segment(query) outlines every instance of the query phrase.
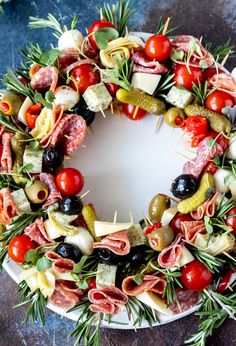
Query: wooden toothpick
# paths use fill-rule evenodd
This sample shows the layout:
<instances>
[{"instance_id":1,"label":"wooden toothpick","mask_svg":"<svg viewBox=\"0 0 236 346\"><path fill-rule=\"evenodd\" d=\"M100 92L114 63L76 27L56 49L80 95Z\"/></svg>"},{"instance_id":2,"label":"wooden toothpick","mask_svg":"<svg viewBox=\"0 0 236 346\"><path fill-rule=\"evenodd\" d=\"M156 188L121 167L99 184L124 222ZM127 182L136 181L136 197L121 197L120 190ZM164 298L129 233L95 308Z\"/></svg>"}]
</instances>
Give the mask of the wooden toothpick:
<instances>
[{"instance_id":1,"label":"wooden toothpick","mask_svg":"<svg viewBox=\"0 0 236 346\"><path fill-rule=\"evenodd\" d=\"M196 165L196 163L191 159L187 156L177 151L175 151L177 154L185 158L186 159L188 159L186 160L190 162L194 165Z\"/></svg>"},{"instance_id":2,"label":"wooden toothpick","mask_svg":"<svg viewBox=\"0 0 236 346\"><path fill-rule=\"evenodd\" d=\"M110 105L111 111L111 113L114 114L114 109L112 101Z\"/></svg>"},{"instance_id":3,"label":"wooden toothpick","mask_svg":"<svg viewBox=\"0 0 236 346\"><path fill-rule=\"evenodd\" d=\"M82 200L89 192L90 194L90 190L87 191L82 195L80 197Z\"/></svg>"},{"instance_id":4,"label":"wooden toothpick","mask_svg":"<svg viewBox=\"0 0 236 346\"><path fill-rule=\"evenodd\" d=\"M236 259L230 255L225 251L223 252L222 252L225 256L229 258L235 262L236 262Z\"/></svg>"},{"instance_id":5,"label":"wooden toothpick","mask_svg":"<svg viewBox=\"0 0 236 346\"><path fill-rule=\"evenodd\" d=\"M179 200L175 198L168 196L170 200L174 201L175 203L179 203Z\"/></svg>"},{"instance_id":6,"label":"wooden toothpick","mask_svg":"<svg viewBox=\"0 0 236 346\"><path fill-rule=\"evenodd\" d=\"M136 106L133 114L133 119L135 119L137 115L138 109L139 111L139 106Z\"/></svg>"},{"instance_id":7,"label":"wooden toothpick","mask_svg":"<svg viewBox=\"0 0 236 346\"><path fill-rule=\"evenodd\" d=\"M131 211L129 211L130 219L132 224L134 224L134 221L133 216Z\"/></svg>"},{"instance_id":8,"label":"wooden toothpick","mask_svg":"<svg viewBox=\"0 0 236 346\"><path fill-rule=\"evenodd\" d=\"M211 296L209 292L205 289L203 291L208 297L210 299L214 302L214 300Z\"/></svg>"},{"instance_id":9,"label":"wooden toothpick","mask_svg":"<svg viewBox=\"0 0 236 346\"><path fill-rule=\"evenodd\" d=\"M154 128L154 132L157 132L159 128L160 124L160 120L161 120L160 116L157 116L157 118Z\"/></svg>"},{"instance_id":10,"label":"wooden toothpick","mask_svg":"<svg viewBox=\"0 0 236 346\"><path fill-rule=\"evenodd\" d=\"M153 225L152 221L148 218L146 214L143 212L144 220L144 222L146 220L147 221L149 225ZM146 223L147 222L145 222L145 223Z\"/></svg>"},{"instance_id":11,"label":"wooden toothpick","mask_svg":"<svg viewBox=\"0 0 236 346\"><path fill-rule=\"evenodd\" d=\"M117 218L117 211L115 211L113 222L113 224L116 224Z\"/></svg>"},{"instance_id":12,"label":"wooden toothpick","mask_svg":"<svg viewBox=\"0 0 236 346\"><path fill-rule=\"evenodd\" d=\"M219 69L222 69L229 57L229 54L227 54L224 58L219 66Z\"/></svg>"},{"instance_id":13,"label":"wooden toothpick","mask_svg":"<svg viewBox=\"0 0 236 346\"><path fill-rule=\"evenodd\" d=\"M168 17L165 23L162 33L162 35L166 35L166 34L169 24L171 18L169 17Z\"/></svg>"},{"instance_id":14,"label":"wooden toothpick","mask_svg":"<svg viewBox=\"0 0 236 346\"><path fill-rule=\"evenodd\" d=\"M68 139L72 138L71 137L65 134L64 137Z\"/></svg>"},{"instance_id":15,"label":"wooden toothpick","mask_svg":"<svg viewBox=\"0 0 236 346\"><path fill-rule=\"evenodd\" d=\"M86 145L82 144L81 146L82 148L86 148Z\"/></svg>"},{"instance_id":16,"label":"wooden toothpick","mask_svg":"<svg viewBox=\"0 0 236 346\"><path fill-rule=\"evenodd\" d=\"M104 118L106 118L105 114L102 108L100 108L100 112L101 112Z\"/></svg>"}]
</instances>

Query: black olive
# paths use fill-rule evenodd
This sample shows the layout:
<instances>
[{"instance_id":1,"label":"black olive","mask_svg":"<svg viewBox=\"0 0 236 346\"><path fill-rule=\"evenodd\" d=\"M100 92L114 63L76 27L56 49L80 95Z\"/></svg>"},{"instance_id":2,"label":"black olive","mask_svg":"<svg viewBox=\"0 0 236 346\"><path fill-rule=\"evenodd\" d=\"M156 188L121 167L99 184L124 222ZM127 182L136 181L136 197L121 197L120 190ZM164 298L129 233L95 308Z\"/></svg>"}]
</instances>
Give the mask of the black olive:
<instances>
[{"instance_id":1,"label":"black olive","mask_svg":"<svg viewBox=\"0 0 236 346\"><path fill-rule=\"evenodd\" d=\"M58 246L55 250L55 252L64 258L73 260L76 263L78 263L82 256L80 249L76 246L68 243L62 243L58 245Z\"/></svg>"},{"instance_id":2,"label":"black olive","mask_svg":"<svg viewBox=\"0 0 236 346\"><path fill-rule=\"evenodd\" d=\"M81 201L80 197L76 196L71 196L73 197L66 197L61 200L60 205L60 209L64 214L69 215L75 215L80 213L82 209L83 205L82 201Z\"/></svg>"},{"instance_id":3,"label":"black olive","mask_svg":"<svg viewBox=\"0 0 236 346\"><path fill-rule=\"evenodd\" d=\"M149 248L145 245L141 245L132 247L131 248L130 252L128 256L129 256L129 261L131 265L131 266L135 267L141 265L143 263L146 256L146 254L145 250L146 250Z\"/></svg>"},{"instance_id":4,"label":"black olive","mask_svg":"<svg viewBox=\"0 0 236 346\"><path fill-rule=\"evenodd\" d=\"M198 182L196 178L192 175L187 174L183 174L183 175L178 176L172 184L171 187L171 191L174 196L178 198L183 199L190 197L197 191L198 187Z\"/></svg>"},{"instance_id":5,"label":"black olive","mask_svg":"<svg viewBox=\"0 0 236 346\"><path fill-rule=\"evenodd\" d=\"M71 112L79 115L83 117L83 118L86 122L87 126L90 126L94 120L95 118L95 112L93 112L90 110L89 110L87 105L83 98L81 98L78 104L74 106L71 110Z\"/></svg>"},{"instance_id":6,"label":"black olive","mask_svg":"<svg viewBox=\"0 0 236 346\"><path fill-rule=\"evenodd\" d=\"M57 172L58 168L62 166L64 158L63 154L61 152L58 148L47 148L49 149L45 149L43 155L43 172L54 174Z\"/></svg>"},{"instance_id":7,"label":"black olive","mask_svg":"<svg viewBox=\"0 0 236 346\"><path fill-rule=\"evenodd\" d=\"M107 249L103 248L99 249L98 250L98 255L100 259L101 262L105 264L111 265L113 264L117 264L121 261L121 257L123 257L124 256L119 256L114 253L111 251Z\"/></svg>"}]
</instances>

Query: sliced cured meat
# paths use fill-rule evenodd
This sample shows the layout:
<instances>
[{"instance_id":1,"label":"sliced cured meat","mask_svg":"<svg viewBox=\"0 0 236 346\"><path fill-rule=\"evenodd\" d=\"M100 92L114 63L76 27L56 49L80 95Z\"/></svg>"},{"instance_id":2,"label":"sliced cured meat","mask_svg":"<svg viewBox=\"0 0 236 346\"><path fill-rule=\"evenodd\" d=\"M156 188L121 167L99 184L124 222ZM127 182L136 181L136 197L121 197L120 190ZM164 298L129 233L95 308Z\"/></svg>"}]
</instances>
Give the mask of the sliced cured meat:
<instances>
[{"instance_id":1,"label":"sliced cured meat","mask_svg":"<svg viewBox=\"0 0 236 346\"><path fill-rule=\"evenodd\" d=\"M130 244L129 240L128 233L127 231L119 231L107 236L100 241L102 242L96 242L93 244L93 248L104 248L109 250L113 252L118 255L122 256L128 254L130 251Z\"/></svg>"},{"instance_id":2,"label":"sliced cured meat","mask_svg":"<svg viewBox=\"0 0 236 346\"><path fill-rule=\"evenodd\" d=\"M171 304L168 306L171 311L175 314L177 314L186 311L196 305L199 299L199 293L195 291L177 288L176 290L176 294L175 299L173 304Z\"/></svg>"},{"instance_id":3,"label":"sliced cured meat","mask_svg":"<svg viewBox=\"0 0 236 346\"><path fill-rule=\"evenodd\" d=\"M11 142L11 137L14 135L11 133L3 131L2 134L2 149L1 162L1 166L4 171L8 173L10 173L12 169L12 161Z\"/></svg>"},{"instance_id":4,"label":"sliced cured meat","mask_svg":"<svg viewBox=\"0 0 236 346\"><path fill-rule=\"evenodd\" d=\"M139 50L134 50L131 58L134 63L133 70L133 72L140 72L154 74L164 74L168 72L168 69L162 64L161 64L157 61L150 60L145 54L144 50L142 49L137 49Z\"/></svg>"},{"instance_id":5,"label":"sliced cured meat","mask_svg":"<svg viewBox=\"0 0 236 346\"><path fill-rule=\"evenodd\" d=\"M111 315L120 313L121 309L120 305L118 305L108 302L102 302L104 303L91 304L90 307L89 307L92 312L96 313L100 313L111 314Z\"/></svg>"},{"instance_id":6,"label":"sliced cured meat","mask_svg":"<svg viewBox=\"0 0 236 346\"><path fill-rule=\"evenodd\" d=\"M145 275L143 279L143 283L139 285L138 286L134 280L134 276L130 276L124 279L122 283L122 288L123 292L129 296L137 296L147 291L152 291L154 292L162 295L165 289L166 285L166 281L164 278L155 276L153 275Z\"/></svg>"},{"instance_id":7,"label":"sliced cured meat","mask_svg":"<svg viewBox=\"0 0 236 346\"><path fill-rule=\"evenodd\" d=\"M35 90L45 90L50 89L53 93L55 90L57 85L58 79L58 72L56 68L57 67L46 66L48 67L42 67L33 75L30 83L32 88Z\"/></svg>"},{"instance_id":8,"label":"sliced cured meat","mask_svg":"<svg viewBox=\"0 0 236 346\"><path fill-rule=\"evenodd\" d=\"M62 198L62 197L56 186L54 179L55 179L53 175L45 173L40 173L39 177L41 182L45 183L48 187L49 189L49 194L46 202L43 206L44 211L45 210L51 205L55 203L60 201Z\"/></svg>"},{"instance_id":9,"label":"sliced cured meat","mask_svg":"<svg viewBox=\"0 0 236 346\"><path fill-rule=\"evenodd\" d=\"M3 225L10 223L11 219L19 213L14 203L14 201L11 195L11 190L8 188L4 188L0 190L0 224Z\"/></svg>"},{"instance_id":10,"label":"sliced cured meat","mask_svg":"<svg viewBox=\"0 0 236 346\"><path fill-rule=\"evenodd\" d=\"M45 255L52 263L52 267L56 272L65 273L71 273L73 270L74 265L74 261L70 259L66 259L61 256L53 251L48 251Z\"/></svg>"},{"instance_id":11,"label":"sliced cured meat","mask_svg":"<svg viewBox=\"0 0 236 346\"><path fill-rule=\"evenodd\" d=\"M158 262L162 267L167 268L173 268L175 265L179 260L182 253L182 249L184 244L182 241L182 234L178 234L178 235L173 243L167 247L163 249L160 253L158 257Z\"/></svg>"},{"instance_id":12,"label":"sliced cured meat","mask_svg":"<svg viewBox=\"0 0 236 346\"><path fill-rule=\"evenodd\" d=\"M64 280L57 280L56 283L55 289L51 297L49 297L48 301L54 305L63 309L68 310L75 306L80 300L80 294L77 294L67 289L65 289L65 285Z\"/></svg>"},{"instance_id":13,"label":"sliced cured meat","mask_svg":"<svg viewBox=\"0 0 236 346\"><path fill-rule=\"evenodd\" d=\"M63 73L67 73L71 71L75 68L82 65L87 64L93 64L94 62L94 60L90 59L82 59L84 60L76 61L65 68L62 72Z\"/></svg>"},{"instance_id":14,"label":"sliced cured meat","mask_svg":"<svg viewBox=\"0 0 236 346\"><path fill-rule=\"evenodd\" d=\"M224 73L217 73L219 74L215 74L209 81L209 82L213 87L217 87L218 89L226 92L232 95L232 96L236 97L236 85L231 75Z\"/></svg>"},{"instance_id":15,"label":"sliced cured meat","mask_svg":"<svg viewBox=\"0 0 236 346\"><path fill-rule=\"evenodd\" d=\"M221 146L221 145L216 142L212 147L208 145L209 141L213 138L209 136L205 138L199 143L197 152L197 156L192 161L194 162L186 162L183 167L183 173L186 174L191 174L197 178L199 177L203 169L208 162L208 161L212 159L216 156L221 157L219 156L223 155L224 151Z\"/></svg>"},{"instance_id":16,"label":"sliced cured meat","mask_svg":"<svg viewBox=\"0 0 236 346\"><path fill-rule=\"evenodd\" d=\"M62 71L68 66L72 64L77 61L78 61L79 56L79 52L77 50L71 49L66 49L68 50L63 50L62 54L59 55L59 66L60 71Z\"/></svg>"},{"instance_id":17,"label":"sliced cured meat","mask_svg":"<svg viewBox=\"0 0 236 346\"><path fill-rule=\"evenodd\" d=\"M49 237L44 226L43 217L36 219L35 222L25 228L24 233L30 237L30 239L41 245L48 243L52 241Z\"/></svg>"},{"instance_id":18,"label":"sliced cured meat","mask_svg":"<svg viewBox=\"0 0 236 346\"><path fill-rule=\"evenodd\" d=\"M62 150L64 155L71 156L76 149L81 145L85 137L87 128L85 120L82 117L75 114L71 114L63 117L54 131L51 137L50 145L55 146L59 146Z\"/></svg>"},{"instance_id":19,"label":"sliced cured meat","mask_svg":"<svg viewBox=\"0 0 236 346\"><path fill-rule=\"evenodd\" d=\"M55 106L51 113L52 120L51 122L52 126L50 130L47 134L47 135L42 138L40 142L42 148L46 148L49 146L51 139L51 137L55 129L61 120L63 116L64 106L60 104Z\"/></svg>"},{"instance_id":20,"label":"sliced cured meat","mask_svg":"<svg viewBox=\"0 0 236 346\"><path fill-rule=\"evenodd\" d=\"M78 295L82 295L83 294L83 290L78 287L76 283L76 282L68 280L60 280L60 284L63 290L67 291L72 292Z\"/></svg>"},{"instance_id":21,"label":"sliced cured meat","mask_svg":"<svg viewBox=\"0 0 236 346\"><path fill-rule=\"evenodd\" d=\"M198 39L190 35L180 35L182 36L177 36L172 42L172 47L178 51L184 51L187 55L190 49L190 43L193 39L199 47L200 51L201 52L194 52L190 60L189 66L201 67L201 66L200 62L203 61L209 67L213 65L214 63L214 58L211 53L210 53L206 50ZM173 60L177 63L180 64L187 64L183 61L177 60Z\"/></svg>"},{"instance_id":22,"label":"sliced cured meat","mask_svg":"<svg viewBox=\"0 0 236 346\"><path fill-rule=\"evenodd\" d=\"M198 207L196 211L191 212L191 215L193 219L198 220L202 220L205 215L209 217L213 217L215 213L216 205L216 201L218 196L218 192L216 192L214 196L206 201L201 205Z\"/></svg>"},{"instance_id":23,"label":"sliced cured meat","mask_svg":"<svg viewBox=\"0 0 236 346\"><path fill-rule=\"evenodd\" d=\"M183 221L185 222L181 222L181 229L183 233L186 240L191 243L194 243L198 234L206 233L206 229L205 224L203 221Z\"/></svg>"}]
</instances>

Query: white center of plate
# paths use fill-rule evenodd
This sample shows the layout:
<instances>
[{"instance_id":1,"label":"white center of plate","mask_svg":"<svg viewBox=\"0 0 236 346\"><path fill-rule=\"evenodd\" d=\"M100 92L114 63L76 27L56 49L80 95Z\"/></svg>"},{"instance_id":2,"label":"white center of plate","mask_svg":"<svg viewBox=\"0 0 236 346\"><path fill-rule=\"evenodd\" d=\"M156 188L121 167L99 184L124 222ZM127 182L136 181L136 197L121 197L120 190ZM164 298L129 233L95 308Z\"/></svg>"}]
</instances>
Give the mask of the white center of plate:
<instances>
[{"instance_id":1,"label":"white center of plate","mask_svg":"<svg viewBox=\"0 0 236 346\"><path fill-rule=\"evenodd\" d=\"M107 111L104 119L101 113L97 113L95 120L92 125L93 134L90 130L87 134L84 143L87 148L80 148L72 159L66 162L67 166L74 167L80 170L85 178L85 185L83 192L90 189L90 193L86 197L86 202L90 202L94 204L97 213L100 219L106 221L112 221L116 210L118 214L117 222L125 222L129 221L129 211L131 211L135 220L138 221L143 218L143 212L147 213L149 203L153 196L158 193L163 193L170 194L171 179L181 174L183 162L187 161L177 154L176 151L183 152L183 142L181 147L183 132L177 128L174 131L163 122L156 133L154 131L156 116L149 115L144 119L138 122L129 120L124 116L113 115Z\"/></svg>"}]
</instances>

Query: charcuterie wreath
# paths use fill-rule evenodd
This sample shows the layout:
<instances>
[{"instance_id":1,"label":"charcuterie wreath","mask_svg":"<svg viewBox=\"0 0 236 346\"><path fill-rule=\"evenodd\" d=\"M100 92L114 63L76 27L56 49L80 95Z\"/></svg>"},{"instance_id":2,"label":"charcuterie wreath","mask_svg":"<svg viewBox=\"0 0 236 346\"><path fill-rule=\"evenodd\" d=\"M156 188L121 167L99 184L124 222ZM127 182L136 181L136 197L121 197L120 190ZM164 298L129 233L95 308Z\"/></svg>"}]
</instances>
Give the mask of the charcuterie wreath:
<instances>
[{"instance_id":1,"label":"charcuterie wreath","mask_svg":"<svg viewBox=\"0 0 236 346\"><path fill-rule=\"evenodd\" d=\"M158 30L145 41L128 31L127 21L135 11L129 1L121 1L110 7L98 8L101 18L90 26L85 37L76 27L77 19L73 19L70 28L62 24L50 13L46 19L30 17L29 28L51 28L58 41L55 47L44 51L38 44L32 43L22 52L25 60L17 70L9 69L2 80L5 89L1 90L0 107L0 245L0 264L6 267L9 260L16 262L20 270L18 283L21 305L28 304L26 320L44 322L44 307L48 304L63 313L76 312L78 317L75 328L72 332L77 344L99 345L100 324L116 328L118 314L125 313L123 324L135 327L156 325L175 316L197 310L201 319L198 331L185 343L193 345L205 345L206 338L228 318L235 318L236 306L235 279L236 195L236 139L234 130L236 90L236 70L230 74L223 66L234 50L229 42L215 48L210 44L189 35L172 36L168 18L166 22L160 21ZM173 180L170 188L173 198L158 192L149 204L149 215L144 215L139 223L133 222L116 223L116 212L113 222L102 221L96 214L94 204L85 203L85 193L81 194L85 180L78 169L62 167L64 158L70 158L76 149L80 147L95 117L106 116L104 111L110 107L113 113L123 114L132 121L140 121L145 117L156 117L158 123L162 116L165 126L177 128L187 137L185 144L196 153L194 158L187 160L180 175Z\"/></svg>"}]
</instances>

